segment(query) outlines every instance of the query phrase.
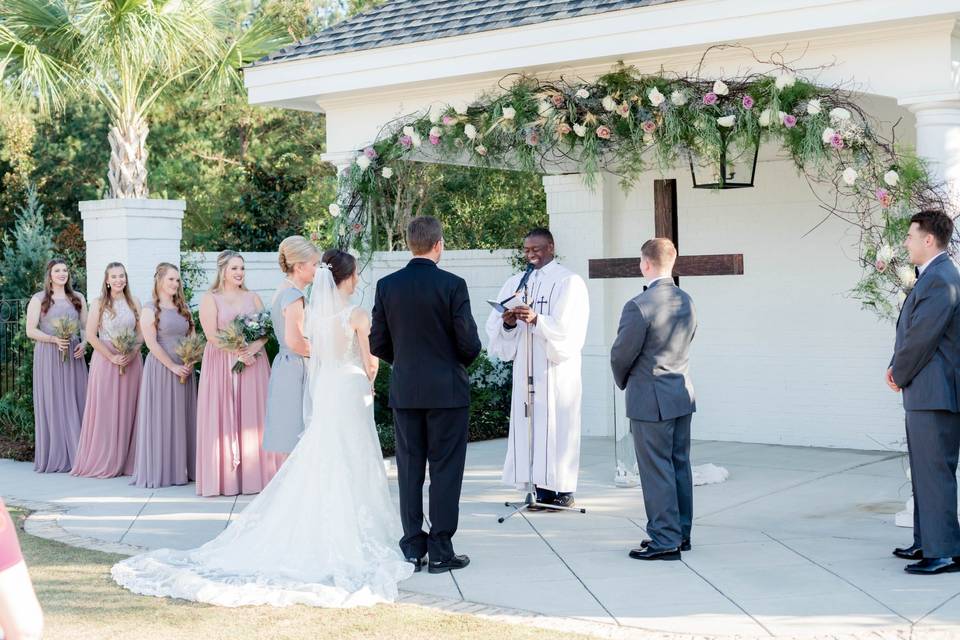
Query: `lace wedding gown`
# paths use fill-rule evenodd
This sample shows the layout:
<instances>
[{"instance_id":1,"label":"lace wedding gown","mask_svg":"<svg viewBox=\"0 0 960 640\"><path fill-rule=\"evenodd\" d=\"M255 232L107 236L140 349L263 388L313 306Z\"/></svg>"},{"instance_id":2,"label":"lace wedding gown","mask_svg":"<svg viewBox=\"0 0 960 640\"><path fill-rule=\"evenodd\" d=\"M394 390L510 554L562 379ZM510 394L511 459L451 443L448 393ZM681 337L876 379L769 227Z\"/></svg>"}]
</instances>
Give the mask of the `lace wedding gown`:
<instances>
[{"instance_id":1,"label":"lace wedding gown","mask_svg":"<svg viewBox=\"0 0 960 640\"><path fill-rule=\"evenodd\" d=\"M388 486L373 417L371 386L363 368L356 335L348 326L352 309L341 300L328 269L318 269L306 327L312 342L308 425L299 443L271 482L219 536L198 549L183 551L160 549L132 557L115 564L111 572L115 582L137 594L172 597L224 606L302 604L325 607L355 607L396 600L399 582L412 575L413 566L404 561L397 544L402 534L399 519Z\"/></svg>"}]
</instances>

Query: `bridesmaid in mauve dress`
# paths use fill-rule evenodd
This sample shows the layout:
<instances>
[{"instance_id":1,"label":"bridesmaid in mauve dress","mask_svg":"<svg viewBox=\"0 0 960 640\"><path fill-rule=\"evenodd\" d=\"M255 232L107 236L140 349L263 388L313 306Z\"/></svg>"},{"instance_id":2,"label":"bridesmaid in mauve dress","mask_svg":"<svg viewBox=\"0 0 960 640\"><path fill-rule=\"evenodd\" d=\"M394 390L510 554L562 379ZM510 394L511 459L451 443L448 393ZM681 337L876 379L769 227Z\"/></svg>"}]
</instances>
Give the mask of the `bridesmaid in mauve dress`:
<instances>
[{"instance_id":1,"label":"bridesmaid in mauve dress","mask_svg":"<svg viewBox=\"0 0 960 640\"><path fill-rule=\"evenodd\" d=\"M138 415L136 427L136 450L132 484L140 487L151 488L186 484L195 478L195 467L197 387L193 368L184 364L174 351L182 338L194 333L192 316L187 306L178 268L170 263L160 263L155 274L152 302L144 304L140 317L141 332L150 351L145 360L138 402Z\"/></svg>"},{"instance_id":2,"label":"bridesmaid in mauve dress","mask_svg":"<svg viewBox=\"0 0 960 640\"><path fill-rule=\"evenodd\" d=\"M34 295L27 307L27 336L35 342L33 370L33 391L35 422L35 471L43 473L54 472L70 472L75 459L83 415L88 373L84 357L86 342L82 337L87 311L83 297L72 289L68 267L63 260L54 259L47 264L43 291ZM79 334L68 339L55 337L54 321L62 317L69 317L76 322L80 330Z\"/></svg>"},{"instance_id":3,"label":"bridesmaid in mauve dress","mask_svg":"<svg viewBox=\"0 0 960 640\"><path fill-rule=\"evenodd\" d=\"M309 356L310 346L304 335L305 289L313 281L320 255L316 247L302 236L290 236L281 242L278 253L281 270L286 274L286 278L274 295L271 307L271 316L275 334L279 344L279 351L273 362L269 383L263 442L263 449L285 457L292 452L304 430L304 414L302 410L307 377L305 358Z\"/></svg>"},{"instance_id":4,"label":"bridesmaid in mauve dress","mask_svg":"<svg viewBox=\"0 0 960 640\"><path fill-rule=\"evenodd\" d=\"M94 351L91 361L85 409L77 457L71 474L78 477L107 478L132 474L135 456L135 432L136 412L142 369L142 360L139 346L143 341L137 324L141 304L130 294L125 267L120 263L114 262L107 265L100 298L92 303L86 327L86 335ZM132 352L121 356L110 341L123 330L136 334L137 344Z\"/></svg>"},{"instance_id":5,"label":"bridesmaid in mauve dress","mask_svg":"<svg viewBox=\"0 0 960 640\"><path fill-rule=\"evenodd\" d=\"M203 496L250 494L259 493L276 473L281 462L277 455L263 451L262 442L270 364L262 349L267 339L260 339L236 352L228 352L218 345L216 334L239 315L246 315L261 311L263 307L259 297L244 287L244 260L237 252L225 251L218 256L218 274L210 291L202 297L200 308L200 320L207 339L200 376L197 419L197 494ZM235 373L230 370L239 359L247 366L241 373Z\"/></svg>"}]
</instances>

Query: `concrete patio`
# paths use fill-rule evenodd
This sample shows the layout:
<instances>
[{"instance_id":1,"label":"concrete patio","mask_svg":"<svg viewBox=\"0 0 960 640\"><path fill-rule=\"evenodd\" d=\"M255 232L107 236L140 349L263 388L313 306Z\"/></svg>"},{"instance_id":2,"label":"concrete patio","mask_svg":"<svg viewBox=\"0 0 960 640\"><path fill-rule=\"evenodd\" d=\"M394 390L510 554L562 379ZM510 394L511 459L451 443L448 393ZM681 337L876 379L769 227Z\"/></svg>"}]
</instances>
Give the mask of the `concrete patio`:
<instances>
[{"instance_id":1,"label":"concrete patio","mask_svg":"<svg viewBox=\"0 0 960 640\"><path fill-rule=\"evenodd\" d=\"M610 440L586 439L578 500L589 514L534 513L497 523L504 500L517 496L498 483L505 442L501 440L470 445L456 549L472 557L469 569L445 575L418 574L402 585L406 601L495 616L607 637L634 638L668 635L723 637L960 637L960 574L922 577L906 575L891 549L910 540L910 530L896 528L892 522L907 496L903 454L700 441L694 444L694 462L721 464L731 472L727 483L696 488L693 548L679 563L643 563L629 559L626 552L643 538L645 519L640 490L613 487L613 444ZM42 509L29 522L29 531L84 546L129 553L141 548L198 546L216 535L249 501L250 497L209 499L195 497L192 486L147 491L128 486L126 478L102 481L33 473L30 464L0 461L0 492L11 501Z\"/></svg>"}]
</instances>

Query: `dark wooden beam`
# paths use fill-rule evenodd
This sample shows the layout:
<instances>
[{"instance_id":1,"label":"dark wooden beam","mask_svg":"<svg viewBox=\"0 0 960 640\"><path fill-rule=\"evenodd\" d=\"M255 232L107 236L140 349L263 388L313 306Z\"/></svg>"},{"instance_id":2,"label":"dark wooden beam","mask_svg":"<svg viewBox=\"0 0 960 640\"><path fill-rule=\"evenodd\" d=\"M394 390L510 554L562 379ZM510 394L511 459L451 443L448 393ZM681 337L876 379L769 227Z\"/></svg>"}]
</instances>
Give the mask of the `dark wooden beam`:
<instances>
[{"instance_id":1,"label":"dark wooden beam","mask_svg":"<svg viewBox=\"0 0 960 640\"><path fill-rule=\"evenodd\" d=\"M711 255L678 256L673 272L674 277L691 276L744 275L743 254L719 254ZM636 278L643 277L640 267L640 258L616 258L612 259L593 259L588 261L589 278Z\"/></svg>"},{"instance_id":2,"label":"dark wooden beam","mask_svg":"<svg viewBox=\"0 0 960 640\"><path fill-rule=\"evenodd\" d=\"M655 237L671 239L679 252L678 225L678 209L677 184L675 179L656 179L654 185Z\"/></svg>"}]
</instances>

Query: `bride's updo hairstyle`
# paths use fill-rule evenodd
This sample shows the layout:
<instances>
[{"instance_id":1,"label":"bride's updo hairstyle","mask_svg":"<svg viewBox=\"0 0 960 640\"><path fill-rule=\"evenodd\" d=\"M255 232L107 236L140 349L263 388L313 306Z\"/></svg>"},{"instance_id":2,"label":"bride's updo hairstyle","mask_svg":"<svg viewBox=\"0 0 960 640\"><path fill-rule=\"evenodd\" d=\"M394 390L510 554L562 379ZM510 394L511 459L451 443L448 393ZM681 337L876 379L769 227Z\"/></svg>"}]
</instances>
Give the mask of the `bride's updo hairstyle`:
<instances>
[{"instance_id":1,"label":"bride's updo hairstyle","mask_svg":"<svg viewBox=\"0 0 960 640\"><path fill-rule=\"evenodd\" d=\"M302 236L298 235L294 235L286 238L280 243L278 250L278 259L281 270L288 275L292 273L296 264L315 260L318 253L317 248L308 240Z\"/></svg>"},{"instance_id":2,"label":"bride's updo hairstyle","mask_svg":"<svg viewBox=\"0 0 960 640\"><path fill-rule=\"evenodd\" d=\"M331 270L335 284L338 285L345 280L353 276L356 271L357 265L356 260L350 253L336 249L330 249L323 253L321 260L323 264L328 265Z\"/></svg>"}]
</instances>

